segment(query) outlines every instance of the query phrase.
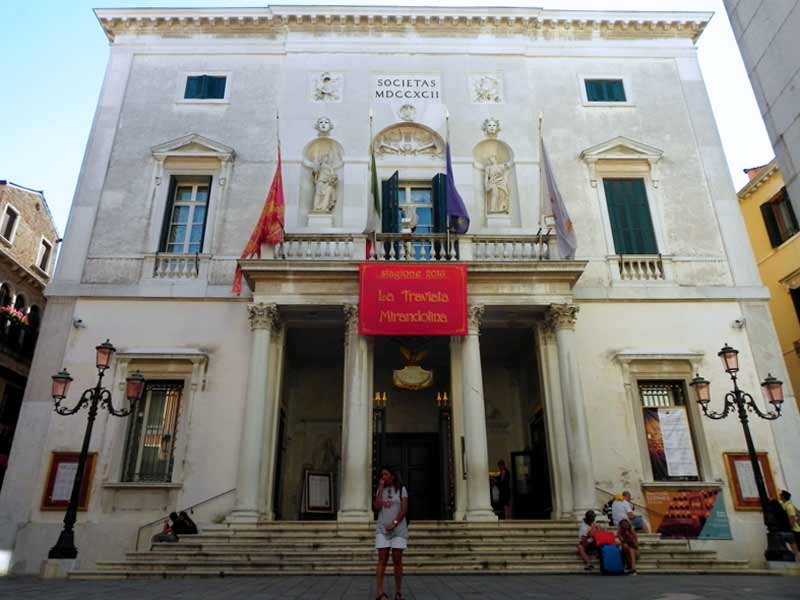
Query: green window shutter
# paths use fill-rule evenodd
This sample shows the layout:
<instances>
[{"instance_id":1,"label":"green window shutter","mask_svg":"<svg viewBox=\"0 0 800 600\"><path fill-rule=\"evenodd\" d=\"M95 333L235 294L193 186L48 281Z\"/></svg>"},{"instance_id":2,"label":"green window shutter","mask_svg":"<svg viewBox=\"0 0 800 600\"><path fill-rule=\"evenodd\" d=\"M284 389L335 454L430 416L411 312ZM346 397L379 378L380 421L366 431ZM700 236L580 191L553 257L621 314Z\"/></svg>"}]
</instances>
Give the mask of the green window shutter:
<instances>
[{"instance_id":1,"label":"green window shutter","mask_svg":"<svg viewBox=\"0 0 800 600\"><path fill-rule=\"evenodd\" d=\"M164 212L158 252L165 252L167 247L167 241L172 217L173 207L176 192L177 182L175 176L170 176L167 199Z\"/></svg>"},{"instance_id":2,"label":"green window shutter","mask_svg":"<svg viewBox=\"0 0 800 600\"><path fill-rule=\"evenodd\" d=\"M399 200L398 196L399 184L399 173L396 171L389 179L382 182L382 231L385 233L400 233Z\"/></svg>"},{"instance_id":3,"label":"green window shutter","mask_svg":"<svg viewBox=\"0 0 800 600\"><path fill-rule=\"evenodd\" d=\"M440 173L432 178L433 221L433 231L436 233L446 233L447 227L446 189L446 174Z\"/></svg>"},{"instance_id":4,"label":"green window shutter","mask_svg":"<svg viewBox=\"0 0 800 600\"><path fill-rule=\"evenodd\" d=\"M760 208L767 232L772 248L779 246L782 242L780 230L773 209L772 202L768 201L761 205Z\"/></svg>"},{"instance_id":5,"label":"green window shutter","mask_svg":"<svg viewBox=\"0 0 800 600\"><path fill-rule=\"evenodd\" d=\"M626 98L623 80L587 79L585 82L587 100L591 102L625 102Z\"/></svg>"},{"instance_id":6,"label":"green window shutter","mask_svg":"<svg viewBox=\"0 0 800 600\"><path fill-rule=\"evenodd\" d=\"M208 175L207 179L207 183L208 189L203 222L201 239L200 242L200 252L202 253L204 249L204 241L210 207L212 184L213 177Z\"/></svg>"},{"instance_id":7,"label":"green window shutter","mask_svg":"<svg viewBox=\"0 0 800 600\"><path fill-rule=\"evenodd\" d=\"M224 99L225 95L226 77L212 76L206 76L206 94L205 98L212 99Z\"/></svg>"},{"instance_id":8,"label":"green window shutter","mask_svg":"<svg viewBox=\"0 0 800 600\"><path fill-rule=\"evenodd\" d=\"M187 99L197 99L202 98L203 88L203 76L188 76L186 84L184 98Z\"/></svg>"},{"instance_id":9,"label":"green window shutter","mask_svg":"<svg viewBox=\"0 0 800 600\"><path fill-rule=\"evenodd\" d=\"M616 253L620 255L629 254L659 254L643 179L604 179L603 181Z\"/></svg>"}]
</instances>

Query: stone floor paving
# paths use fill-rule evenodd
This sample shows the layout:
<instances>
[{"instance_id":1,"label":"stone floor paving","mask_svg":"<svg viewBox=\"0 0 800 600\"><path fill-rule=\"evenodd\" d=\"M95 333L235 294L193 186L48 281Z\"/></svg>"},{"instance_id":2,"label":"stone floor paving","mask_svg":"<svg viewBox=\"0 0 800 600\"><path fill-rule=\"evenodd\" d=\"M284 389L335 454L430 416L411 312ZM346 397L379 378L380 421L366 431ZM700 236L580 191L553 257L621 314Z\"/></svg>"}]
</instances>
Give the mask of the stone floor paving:
<instances>
[{"instance_id":1,"label":"stone floor paving","mask_svg":"<svg viewBox=\"0 0 800 600\"><path fill-rule=\"evenodd\" d=\"M608 600L699 600L723 598L727 600L800 599L800 577L731 576L703 575L643 575L620 578L594 576L512 575L432 576L408 576L405 585L406 600L550 599L567 600L577 599ZM218 600L239 599L254 600L325 599L368 600L375 597L373 578L363 576L285 576L280 577L168 580L104 581L71 581L8 577L0 579L0 598L11 600L43 599L52 600L132 600L147 599L170 600ZM393 586L390 582L387 592L393 598Z\"/></svg>"}]
</instances>

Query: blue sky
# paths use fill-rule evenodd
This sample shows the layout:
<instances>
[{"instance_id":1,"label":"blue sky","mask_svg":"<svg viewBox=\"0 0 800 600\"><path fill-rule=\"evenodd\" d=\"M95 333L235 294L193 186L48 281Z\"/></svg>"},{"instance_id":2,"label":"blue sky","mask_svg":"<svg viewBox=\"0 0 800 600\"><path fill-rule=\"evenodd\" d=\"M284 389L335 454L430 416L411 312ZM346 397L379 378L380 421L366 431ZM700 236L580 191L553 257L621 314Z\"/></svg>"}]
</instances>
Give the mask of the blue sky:
<instances>
[{"instance_id":1,"label":"blue sky","mask_svg":"<svg viewBox=\"0 0 800 600\"><path fill-rule=\"evenodd\" d=\"M108 43L92 12L93 7L222 6L265 6L265 2L210 0L0 0L0 20L4 25L0 43L0 63L3 75L0 108L2 127L0 135L0 178L44 191L58 228L63 233L78 176L104 73L108 52ZM547 8L607 10L682 10L713 11L717 13L699 42L699 58L730 168L738 189L747 181L741 169L769 162L773 154L721 0L544 0L525 2L504 0L493 3L506 6L539 6ZM417 2L410 0L403 5L486 5L486 2L441 0ZM352 0L343 4L400 4L392 2ZM310 2L297 1L292 4L335 4L324 0Z\"/></svg>"}]
</instances>

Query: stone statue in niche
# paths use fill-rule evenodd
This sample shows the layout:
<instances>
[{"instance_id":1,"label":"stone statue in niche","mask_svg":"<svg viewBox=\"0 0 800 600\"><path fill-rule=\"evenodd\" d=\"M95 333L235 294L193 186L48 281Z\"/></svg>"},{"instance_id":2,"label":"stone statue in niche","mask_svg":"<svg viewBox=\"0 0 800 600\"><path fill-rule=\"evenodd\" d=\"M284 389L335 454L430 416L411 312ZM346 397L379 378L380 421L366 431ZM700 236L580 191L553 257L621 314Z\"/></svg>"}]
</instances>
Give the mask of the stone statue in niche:
<instances>
[{"instance_id":1,"label":"stone statue in niche","mask_svg":"<svg viewBox=\"0 0 800 600\"><path fill-rule=\"evenodd\" d=\"M498 119L490 117L484 120L482 124L482 129L487 137L492 139L496 138L501 128L500 122Z\"/></svg>"},{"instance_id":2,"label":"stone statue in niche","mask_svg":"<svg viewBox=\"0 0 800 600\"><path fill-rule=\"evenodd\" d=\"M314 80L313 95L314 100L320 102L337 102L341 100L341 75L328 72L322 72L316 76Z\"/></svg>"},{"instance_id":3,"label":"stone statue in niche","mask_svg":"<svg viewBox=\"0 0 800 600\"><path fill-rule=\"evenodd\" d=\"M510 186L510 171L511 167L509 163L499 163L497 155L492 154L489 158L484 170L484 184L486 199L487 213L509 213Z\"/></svg>"},{"instance_id":4,"label":"stone statue in niche","mask_svg":"<svg viewBox=\"0 0 800 600\"><path fill-rule=\"evenodd\" d=\"M329 117L323 116L318 118L314 126L318 133L318 137L328 137L330 133L334 127L332 121Z\"/></svg>"},{"instance_id":5,"label":"stone statue in niche","mask_svg":"<svg viewBox=\"0 0 800 600\"><path fill-rule=\"evenodd\" d=\"M412 125L395 127L388 130L379 135L375 145L377 153L381 155L391 155L408 157L423 156L442 156L444 148L440 139L424 129Z\"/></svg>"},{"instance_id":6,"label":"stone statue in niche","mask_svg":"<svg viewBox=\"0 0 800 600\"><path fill-rule=\"evenodd\" d=\"M472 78L472 102L480 104L499 103L502 101L501 94L501 83L498 77L490 75L479 75Z\"/></svg>"},{"instance_id":7,"label":"stone statue in niche","mask_svg":"<svg viewBox=\"0 0 800 600\"><path fill-rule=\"evenodd\" d=\"M329 213L333 211L336 203L336 193L338 182L338 178L331 154L324 154L320 158L313 169L313 180L315 185L312 212L323 213Z\"/></svg>"}]
</instances>

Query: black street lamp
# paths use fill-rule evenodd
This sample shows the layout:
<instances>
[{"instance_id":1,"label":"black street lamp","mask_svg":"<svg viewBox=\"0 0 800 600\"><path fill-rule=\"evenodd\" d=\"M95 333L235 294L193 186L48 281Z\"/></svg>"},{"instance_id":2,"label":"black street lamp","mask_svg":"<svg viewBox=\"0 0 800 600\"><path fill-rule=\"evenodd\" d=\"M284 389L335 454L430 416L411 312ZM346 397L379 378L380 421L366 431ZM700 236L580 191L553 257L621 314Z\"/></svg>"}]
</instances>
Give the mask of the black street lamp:
<instances>
[{"instance_id":1,"label":"black street lamp","mask_svg":"<svg viewBox=\"0 0 800 600\"><path fill-rule=\"evenodd\" d=\"M94 421L98 412L98 404L114 416L125 417L131 414L144 389L144 377L136 371L126 379L126 396L129 402L129 409L114 409L110 391L101 386L105 370L109 367L115 348L108 340L96 347L96 366L98 370L98 380L95 386L84 391L78 403L72 409L61 405L68 393L70 384L73 380L70 374L64 369L52 377L52 394L55 404L55 411L61 415L73 415L82 408L89 407L87 424L70 497L64 520L64 526L55 545L49 550L48 559L73 559L77 557L78 551L74 543L74 533L73 529L76 519L86 460Z\"/></svg>"},{"instance_id":2,"label":"black street lamp","mask_svg":"<svg viewBox=\"0 0 800 600\"><path fill-rule=\"evenodd\" d=\"M710 400L710 383L697 374L690 383L703 412L707 417L717 420L726 418L735 409L742 424L756 486L759 496L764 522L767 529L767 548L764 555L768 561L794 561L793 554L786 549L781 539L768 504L769 500L764 480L750 431L747 412L755 413L759 417L766 420L775 420L781 416L781 406L784 400L781 381L769 374L761 384L763 394L766 402L772 405L773 410L762 411L751 395L739 389L736 375L739 370L738 351L726 344L718 354L722 361L725 370L732 379L734 390L725 394L723 412L710 411L708 407Z\"/></svg>"}]
</instances>

